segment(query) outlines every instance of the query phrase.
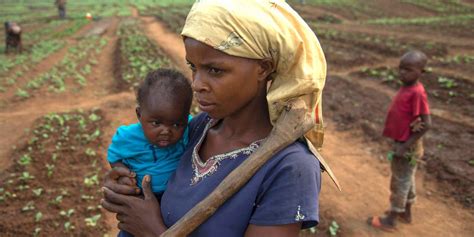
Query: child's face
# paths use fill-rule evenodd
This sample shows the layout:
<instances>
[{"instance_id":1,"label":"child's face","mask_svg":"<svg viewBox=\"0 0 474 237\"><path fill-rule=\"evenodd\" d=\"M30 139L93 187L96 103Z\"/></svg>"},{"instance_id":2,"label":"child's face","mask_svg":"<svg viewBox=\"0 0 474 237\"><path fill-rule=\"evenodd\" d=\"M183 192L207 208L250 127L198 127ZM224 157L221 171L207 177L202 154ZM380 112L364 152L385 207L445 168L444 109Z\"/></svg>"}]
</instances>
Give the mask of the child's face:
<instances>
[{"instance_id":1,"label":"child's face","mask_svg":"<svg viewBox=\"0 0 474 237\"><path fill-rule=\"evenodd\" d=\"M179 103L168 102L162 101L158 103L155 103L151 102L146 103L141 107L137 108L137 116L143 128L145 136L149 141L151 143L159 147L167 147L176 143L180 140L187 125L188 119L188 112L182 110L183 105L178 105Z\"/></svg>"},{"instance_id":2,"label":"child's face","mask_svg":"<svg viewBox=\"0 0 474 237\"><path fill-rule=\"evenodd\" d=\"M405 59L404 61L403 58L400 62L399 69L400 79L404 85L411 85L413 84L419 79L423 72L423 67L419 65L421 64L415 60Z\"/></svg>"}]
</instances>

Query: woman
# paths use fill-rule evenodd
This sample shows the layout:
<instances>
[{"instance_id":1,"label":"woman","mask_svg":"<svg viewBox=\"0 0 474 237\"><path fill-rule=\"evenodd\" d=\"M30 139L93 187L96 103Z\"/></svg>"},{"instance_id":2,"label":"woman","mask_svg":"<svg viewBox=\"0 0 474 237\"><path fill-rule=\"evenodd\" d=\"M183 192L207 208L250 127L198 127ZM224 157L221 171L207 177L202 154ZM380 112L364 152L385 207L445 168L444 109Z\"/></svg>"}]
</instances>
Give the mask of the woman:
<instances>
[{"instance_id":1,"label":"woman","mask_svg":"<svg viewBox=\"0 0 474 237\"><path fill-rule=\"evenodd\" d=\"M137 236L158 236L175 223L214 189L224 178L253 152L269 134L288 100L301 97L307 102L308 110L321 126L320 101L326 70L325 59L317 39L303 20L284 1L258 1L242 0L236 1L202 0L195 3L189 14L182 33L186 51L186 59L193 73L192 89L203 113L195 117L190 124L190 140L189 145L159 204L149 189L149 178L145 178L143 185L144 199L126 195L135 193L136 189L116 182L121 176L134 176L127 169L115 169L108 174L105 181L103 207L117 214L120 229L125 230ZM318 222L318 199L321 183L319 162L309 150L306 143L297 141L276 154L254 175L248 183L193 232L191 236L297 236L300 229L315 226Z\"/></svg>"}]
</instances>

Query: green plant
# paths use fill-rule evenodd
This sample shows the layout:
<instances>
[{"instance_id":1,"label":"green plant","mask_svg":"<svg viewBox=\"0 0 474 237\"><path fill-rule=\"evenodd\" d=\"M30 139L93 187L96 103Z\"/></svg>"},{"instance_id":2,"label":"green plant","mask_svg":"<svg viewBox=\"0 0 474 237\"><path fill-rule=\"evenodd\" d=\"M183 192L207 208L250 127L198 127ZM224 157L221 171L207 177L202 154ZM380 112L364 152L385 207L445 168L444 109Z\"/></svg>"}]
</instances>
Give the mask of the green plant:
<instances>
[{"instance_id":1,"label":"green plant","mask_svg":"<svg viewBox=\"0 0 474 237\"><path fill-rule=\"evenodd\" d=\"M20 157L20 158L18 162L18 164L25 166L26 166L30 165L32 160L30 155L26 153L24 154Z\"/></svg>"},{"instance_id":2,"label":"green plant","mask_svg":"<svg viewBox=\"0 0 474 237\"><path fill-rule=\"evenodd\" d=\"M81 195L81 199L86 200L93 200L94 198L94 196L90 195L83 195L85 194Z\"/></svg>"},{"instance_id":3,"label":"green plant","mask_svg":"<svg viewBox=\"0 0 474 237\"><path fill-rule=\"evenodd\" d=\"M100 116L94 113L91 113L88 118L93 122L99 121L101 118Z\"/></svg>"},{"instance_id":4,"label":"green plant","mask_svg":"<svg viewBox=\"0 0 474 237\"><path fill-rule=\"evenodd\" d=\"M26 212L31 211L35 209L34 202L35 201L32 201L28 202L25 206L24 205L21 209L22 212Z\"/></svg>"},{"instance_id":5,"label":"green plant","mask_svg":"<svg viewBox=\"0 0 474 237\"><path fill-rule=\"evenodd\" d=\"M42 188L38 188L36 189L32 189L32 191L36 197L42 196L41 195L43 191L43 189Z\"/></svg>"},{"instance_id":6,"label":"green plant","mask_svg":"<svg viewBox=\"0 0 474 237\"><path fill-rule=\"evenodd\" d=\"M58 154L54 153L53 153L51 157L51 159L54 163L57 159L58 157Z\"/></svg>"},{"instance_id":7,"label":"green plant","mask_svg":"<svg viewBox=\"0 0 474 237\"><path fill-rule=\"evenodd\" d=\"M35 222L39 222L42 218L43 216L42 212L38 211L35 215Z\"/></svg>"},{"instance_id":8,"label":"green plant","mask_svg":"<svg viewBox=\"0 0 474 237\"><path fill-rule=\"evenodd\" d=\"M68 221L64 223L64 228L66 231L67 232L71 230L75 229L75 226L72 225L71 222Z\"/></svg>"},{"instance_id":9,"label":"green plant","mask_svg":"<svg viewBox=\"0 0 474 237\"><path fill-rule=\"evenodd\" d=\"M75 210L73 209L68 209L67 211L61 210L60 213L61 216L66 216L64 217L70 218L75 212Z\"/></svg>"},{"instance_id":10,"label":"green plant","mask_svg":"<svg viewBox=\"0 0 474 237\"><path fill-rule=\"evenodd\" d=\"M60 204L62 202L63 198L63 196L61 195L59 195L48 203L52 204L50 205L56 205L56 206Z\"/></svg>"},{"instance_id":11,"label":"green plant","mask_svg":"<svg viewBox=\"0 0 474 237\"><path fill-rule=\"evenodd\" d=\"M19 185L16 189L16 190L21 191L22 191L26 190L30 188L29 185Z\"/></svg>"},{"instance_id":12,"label":"green plant","mask_svg":"<svg viewBox=\"0 0 474 237\"><path fill-rule=\"evenodd\" d=\"M86 155L90 157L92 157L96 156L96 152L92 149L91 148L87 148L85 151Z\"/></svg>"},{"instance_id":13,"label":"green plant","mask_svg":"<svg viewBox=\"0 0 474 237\"><path fill-rule=\"evenodd\" d=\"M53 175L55 166L54 164L47 164L49 163L45 164L45 166L47 169L47 175L49 179L52 175Z\"/></svg>"},{"instance_id":14,"label":"green plant","mask_svg":"<svg viewBox=\"0 0 474 237\"><path fill-rule=\"evenodd\" d=\"M33 236L36 237L40 234L41 230L41 228L40 227L36 227L33 233Z\"/></svg>"},{"instance_id":15,"label":"green plant","mask_svg":"<svg viewBox=\"0 0 474 237\"><path fill-rule=\"evenodd\" d=\"M30 94L26 91L22 89L19 88L19 90L18 88L15 95L21 98L25 99L30 97Z\"/></svg>"},{"instance_id":16,"label":"green plant","mask_svg":"<svg viewBox=\"0 0 474 237\"><path fill-rule=\"evenodd\" d=\"M445 88L450 89L457 86L457 83L452 79L445 77L440 76L439 78L438 76L438 83L439 83L441 87Z\"/></svg>"},{"instance_id":17,"label":"green plant","mask_svg":"<svg viewBox=\"0 0 474 237\"><path fill-rule=\"evenodd\" d=\"M21 177L20 175L19 180L24 181L26 182L35 178L34 176L29 174L29 172L25 172L27 171L23 172L22 171Z\"/></svg>"},{"instance_id":18,"label":"green plant","mask_svg":"<svg viewBox=\"0 0 474 237\"><path fill-rule=\"evenodd\" d=\"M95 185L99 185L98 174L96 174L90 177L85 177L84 179L84 183L86 187L91 187Z\"/></svg>"},{"instance_id":19,"label":"green plant","mask_svg":"<svg viewBox=\"0 0 474 237\"><path fill-rule=\"evenodd\" d=\"M86 226L94 227L96 226L98 221L101 217L101 214L96 214L98 215L95 215L91 217L85 218L84 221L86 222Z\"/></svg>"},{"instance_id":20,"label":"green plant","mask_svg":"<svg viewBox=\"0 0 474 237\"><path fill-rule=\"evenodd\" d=\"M333 220L330 225L328 230L331 237L332 236L337 236L337 234L339 230L340 227L335 220Z\"/></svg>"}]
</instances>

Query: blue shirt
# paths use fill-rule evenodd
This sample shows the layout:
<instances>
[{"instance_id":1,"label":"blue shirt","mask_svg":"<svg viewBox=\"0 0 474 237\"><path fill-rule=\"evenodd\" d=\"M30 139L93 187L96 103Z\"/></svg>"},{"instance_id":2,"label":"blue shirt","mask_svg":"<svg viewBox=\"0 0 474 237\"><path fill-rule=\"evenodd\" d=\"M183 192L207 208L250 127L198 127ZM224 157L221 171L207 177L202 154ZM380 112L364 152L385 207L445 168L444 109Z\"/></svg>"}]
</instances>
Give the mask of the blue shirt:
<instances>
[{"instance_id":1,"label":"blue shirt","mask_svg":"<svg viewBox=\"0 0 474 237\"><path fill-rule=\"evenodd\" d=\"M151 175L151 181L152 189L155 194L161 194L166 188L167 183L170 176L175 170L188 142L188 128L186 128L181 139L176 144L163 148L151 144L145 136L142 126L139 122L135 124L120 126L112 139L112 142L108 149L107 159L110 163L121 162L137 174L137 185L141 188L142 179L146 175Z\"/></svg>"},{"instance_id":2,"label":"blue shirt","mask_svg":"<svg viewBox=\"0 0 474 237\"><path fill-rule=\"evenodd\" d=\"M303 228L314 226L319 222L319 194L321 183L320 166L317 160L302 142L295 142L278 153L273 157L232 197L228 200L206 221L195 230L190 236L201 236L205 237L222 236L230 237L235 236L243 236L249 224L269 226L303 222ZM171 177L161 201L161 211L165 225L169 227L175 223L193 207L213 191L227 175L244 161L260 145L258 141L253 143L248 147L212 157L204 164L198 156L198 150L207 132L211 119L205 114L200 114L190 122L190 138L189 145L182 157L176 171Z\"/></svg>"}]
</instances>

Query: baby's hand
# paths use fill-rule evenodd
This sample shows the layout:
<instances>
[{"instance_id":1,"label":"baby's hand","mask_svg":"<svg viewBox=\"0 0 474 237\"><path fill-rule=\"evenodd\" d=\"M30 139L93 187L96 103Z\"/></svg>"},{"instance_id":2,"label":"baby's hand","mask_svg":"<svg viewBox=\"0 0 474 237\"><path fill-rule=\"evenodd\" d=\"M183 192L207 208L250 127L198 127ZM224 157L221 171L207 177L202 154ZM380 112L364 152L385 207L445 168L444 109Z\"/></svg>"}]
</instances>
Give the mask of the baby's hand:
<instances>
[{"instance_id":1,"label":"baby's hand","mask_svg":"<svg viewBox=\"0 0 474 237\"><path fill-rule=\"evenodd\" d=\"M136 186L136 179L131 177L123 176L122 176L118 179L118 183L120 184L132 186Z\"/></svg>"}]
</instances>

